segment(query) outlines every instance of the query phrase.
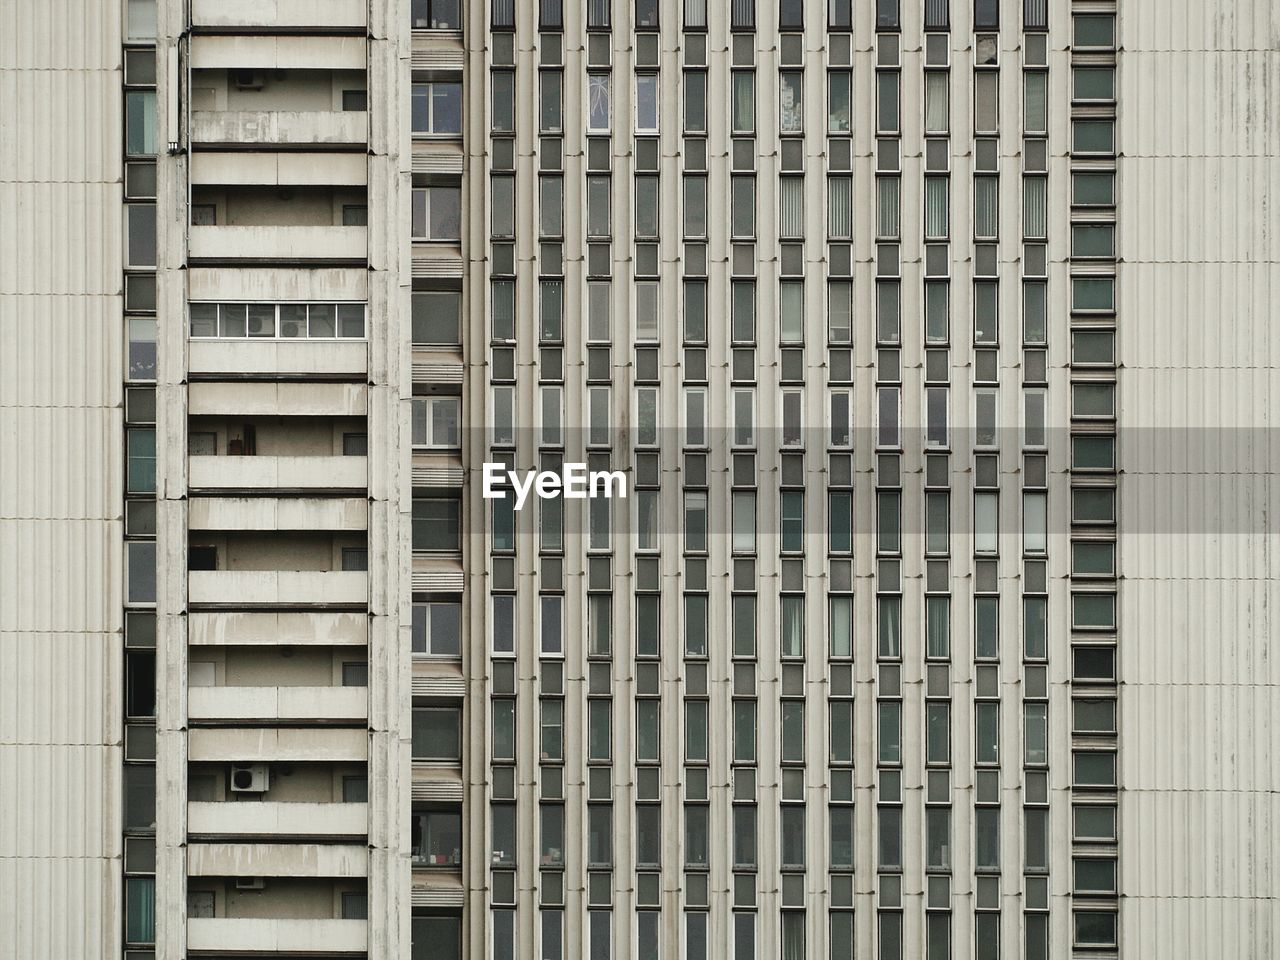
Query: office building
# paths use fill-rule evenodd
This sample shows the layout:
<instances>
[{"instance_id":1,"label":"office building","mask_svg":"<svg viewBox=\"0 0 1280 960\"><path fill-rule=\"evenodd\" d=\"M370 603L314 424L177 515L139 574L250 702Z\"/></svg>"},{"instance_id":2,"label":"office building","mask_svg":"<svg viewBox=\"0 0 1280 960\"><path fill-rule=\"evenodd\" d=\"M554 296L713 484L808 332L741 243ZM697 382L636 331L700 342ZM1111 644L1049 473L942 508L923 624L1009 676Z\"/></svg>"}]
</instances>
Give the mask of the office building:
<instances>
[{"instance_id":1,"label":"office building","mask_svg":"<svg viewBox=\"0 0 1280 960\"><path fill-rule=\"evenodd\" d=\"M1266 722L1275 712L1275 450L1267 435L1278 392L1270 304L1277 174L1275 11L1268 3L1117 0L58 0L44 8L0 1L0 773L0 955L26 958L484 960L1268 958L1280 943L1280 902L1269 862L1280 810ZM483 497L482 468L623 472L626 498Z\"/></svg>"}]
</instances>

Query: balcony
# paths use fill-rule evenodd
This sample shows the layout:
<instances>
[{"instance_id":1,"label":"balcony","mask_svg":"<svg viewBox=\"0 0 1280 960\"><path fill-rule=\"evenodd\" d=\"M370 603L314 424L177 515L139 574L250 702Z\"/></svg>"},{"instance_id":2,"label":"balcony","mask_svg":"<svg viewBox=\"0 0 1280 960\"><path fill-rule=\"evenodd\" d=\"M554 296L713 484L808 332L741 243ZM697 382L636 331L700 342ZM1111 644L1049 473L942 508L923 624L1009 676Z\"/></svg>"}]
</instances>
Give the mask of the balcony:
<instances>
[{"instance_id":1,"label":"balcony","mask_svg":"<svg viewBox=\"0 0 1280 960\"><path fill-rule=\"evenodd\" d=\"M187 947L189 951L264 953L289 952L340 953L364 953L367 948L367 922L363 920L317 919L219 918L191 918L187 920Z\"/></svg>"},{"instance_id":2,"label":"balcony","mask_svg":"<svg viewBox=\"0 0 1280 960\"><path fill-rule=\"evenodd\" d=\"M254 377L266 376L367 377L367 343L362 340L193 340L189 342L189 374L197 376Z\"/></svg>"},{"instance_id":3,"label":"balcony","mask_svg":"<svg viewBox=\"0 0 1280 960\"><path fill-rule=\"evenodd\" d=\"M306 605L313 606L365 606L368 601L368 576L364 571L331 571L213 570L209 571L190 571L188 575L188 600L192 605L245 607Z\"/></svg>"},{"instance_id":4,"label":"balcony","mask_svg":"<svg viewBox=\"0 0 1280 960\"><path fill-rule=\"evenodd\" d=\"M324 803L259 801L250 803L224 802L188 802L188 833L194 836L322 836L329 837L366 835L368 810L365 803Z\"/></svg>"},{"instance_id":5,"label":"balcony","mask_svg":"<svg viewBox=\"0 0 1280 960\"><path fill-rule=\"evenodd\" d=\"M188 501L188 525L191 530L210 531L364 531L368 529L368 500L361 498L290 498L274 497L246 498L234 497L204 498L194 497Z\"/></svg>"},{"instance_id":6,"label":"balcony","mask_svg":"<svg viewBox=\"0 0 1280 960\"><path fill-rule=\"evenodd\" d=\"M364 29L366 22L366 4L361 0L192 0L191 14L193 26L223 30L241 30L259 33L270 33L294 28L344 30Z\"/></svg>"},{"instance_id":7,"label":"balcony","mask_svg":"<svg viewBox=\"0 0 1280 960\"><path fill-rule=\"evenodd\" d=\"M238 877L286 877L358 878L368 876L368 851L366 846L347 845L280 843L218 843L214 844L192 843L187 847L188 875L193 876Z\"/></svg>"},{"instance_id":8,"label":"balcony","mask_svg":"<svg viewBox=\"0 0 1280 960\"><path fill-rule=\"evenodd\" d=\"M368 716L368 691L366 687L269 686L265 687L223 686L206 687L192 686L188 695L188 718L193 721L239 721L272 722L295 721L365 721Z\"/></svg>"},{"instance_id":9,"label":"balcony","mask_svg":"<svg viewBox=\"0 0 1280 960\"><path fill-rule=\"evenodd\" d=\"M190 64L194 71L229 70L281 71L350 71L362 73L366 70L367 42L365 36L347 37L314 35L296 36L276 36L265 30L261 35L221 36L194 36L190 46ZM207 5L234 11L253 2L255 9L263 11L279 10L280 0L243 0L239 3L228 4L223 0L207 0ZM304 9L309 24L314 6L324 7L335 0L313 4L312 0L286 0L290 6L296 5Z\"/></svg>"},{"instance_id":10,"label":"balcony","mask_svg":"<svg viewBox=\"0 0 1280 960\"><path fill-rule=\"evenodd\" d=\"M188 462L188 484L191 491L212 490L344 490L365 489L368 481L367 457L353 456L191 456Z\"/></svg>"},{"instance_id":11,"label":"balcony","mask_svg":"<svg viewBox=\"0 0 1280 960\"><path fill-rule=\"evenodd\" d=\"M362 646L368 644L368 619L364 614L350 613L192 613L188 615L188 643L193 646L272 646L276 645L333 646Z\"/></svg>"},{"instance_id":12,"label":"balcony","mask_svg":"<svg viewBox=\"0 0 1280 960\"><path fill-rule=\"evenodd\" d=\"M253 146L295 146L315 145L338 146L365 146L368 140L368 114L364 111L192 111L190 138L193 144L207 146L234 146L242 149Z\"/></svg>"},{"instance_id":13,"label":"balcony","mask_svg":"<svg viewBox=\"0 0 1280 960\"><path fill-rule=\"evenodd\" d=\"M367 228L362 226L308 225L245 226L226 225L202 226L190 226L188 252L190 259L215 260L349 261L363 261L367 259Z\"/></svg>"},{"instance_id":14,"label":"balcony","mask_svg":"<svg viewBox=\"0 0 1280 960\"><path fill-rule=\"evenodd\" d=\"M368 386L360 384L326 383L205 383L192 383L188 389L188 411L190 416L225 416L240 419L257 416L338 417L363 417L367 415Z\"/></svg>"},{"instance_id":15,"label":"balcony","mask_svg":"<svg viewBox=\"0 0 1280 960\"><path fill-rule=\"evenodd\" d=\"M311 727L289 728L224 728L199 728L188 731L188 759L190 763L205 762L242 763L295 761L308 762L367 761L369 732L363 729Z\"/></svg>"}]
</instances>

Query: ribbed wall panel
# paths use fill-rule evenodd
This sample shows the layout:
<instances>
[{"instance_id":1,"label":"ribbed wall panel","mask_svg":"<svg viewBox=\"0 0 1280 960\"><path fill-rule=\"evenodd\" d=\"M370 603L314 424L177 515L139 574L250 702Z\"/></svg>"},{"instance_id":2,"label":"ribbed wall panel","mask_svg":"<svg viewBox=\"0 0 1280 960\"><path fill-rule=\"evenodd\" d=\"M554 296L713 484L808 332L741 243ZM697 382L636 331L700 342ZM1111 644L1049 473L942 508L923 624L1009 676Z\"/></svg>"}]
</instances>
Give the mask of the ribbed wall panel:
<instances>
[{"instance_id":1,"label":"ribbed wall panel","mask_svg":"<svg viewBox=\"0 0 1280 960\"><path fill-rule=\"evenodd\" d=\"M1280 339L1275 322L1279 267L1280 116L1274 106L1280 68L1274 49L1280 13L1268 0L1207 4L1184 0L1158 4L1126 0L1120 20L1120 257L1121 363L1121 567L1126 579L1120 614L1128 640L1121 645L1126 709L1122 712L1121 957L1208 957L1242 960L1280 955L1280 882L1273 855L1280 840L1280 664L1275 655L1280 599L1280 444L1275 435L1280 398Z\"/></svg>"},{"instance_id":2,"label":"ribbed wall panel","mask_svg":"<svg viewBox=\"0 0 1280 960\"><path fill-rule=\"evenodd\" d=\"M122 2L0 0L0 370L0 957L45 960L116 958L121 953L121 505L122 250L120 69Z\"/></svg>"},{"instance_id":3,"label":"ribbed wall panel","mask_svg":"<svg viewBox=\"0 0 1280 960\"><path fill-rule=\"evenodd\" d=\"M458 257L450 257L438 256L436 257L415 257L412 262L412 277L425 279L434 278L461 278L463 274L463 260Z\"/></svg>"}]
</instances>

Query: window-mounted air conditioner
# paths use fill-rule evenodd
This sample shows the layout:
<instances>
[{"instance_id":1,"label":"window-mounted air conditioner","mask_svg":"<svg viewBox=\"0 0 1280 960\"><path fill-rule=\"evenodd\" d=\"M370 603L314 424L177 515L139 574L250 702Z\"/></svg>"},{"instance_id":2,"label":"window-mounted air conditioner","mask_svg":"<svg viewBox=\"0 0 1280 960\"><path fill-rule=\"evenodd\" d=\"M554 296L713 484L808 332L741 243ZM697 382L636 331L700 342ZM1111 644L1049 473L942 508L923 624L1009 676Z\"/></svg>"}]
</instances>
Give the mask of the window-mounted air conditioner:
<instances>
[{"instance_id":1,"label":"window-mounted air conditioner","mask_svg":"<svg viewBox=\"0 0 1280 960\"><path fill-rule=\"evenodd\" d=\"M233 764L231 768L230 785L232 793L264 793L269 789L270 775L269 765L264 763L254 764Z\"/></svg>"}]
</instances>

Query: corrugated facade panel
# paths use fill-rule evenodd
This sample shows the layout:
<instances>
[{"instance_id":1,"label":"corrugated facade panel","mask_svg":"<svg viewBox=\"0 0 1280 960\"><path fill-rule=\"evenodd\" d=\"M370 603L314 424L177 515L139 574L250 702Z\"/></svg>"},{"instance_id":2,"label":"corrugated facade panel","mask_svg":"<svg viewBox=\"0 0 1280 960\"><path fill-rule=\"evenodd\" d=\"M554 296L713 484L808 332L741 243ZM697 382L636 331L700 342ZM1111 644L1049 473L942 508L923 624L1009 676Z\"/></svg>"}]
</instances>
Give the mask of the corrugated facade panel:
<instances>
[{"instance_id":1,"label":"corrugated facade panel","mask_svg":"<svg viewBox=\"0 0 1280 960\"><path fill-rule=\"evenodd\" d=\"M44 960L120 956L121 623L121 393L123 332L121 318L121 3L54 0L36 7L18 0L0 0L0 235L0 956Z\"/></svg>"},{"instance_id":2,"label":"corrugated facade panel","mask_svg":"<svg viewBox=\"0 0 1280 960\"><path fill-rule=\"evenodd\" d=\"M1275 264L1280 212L1268 200L1280 187L1280 128L1274 104L1280 71L1273 49L1280 13L1266 0L1207 5L1186 0L1161 5L1126 0L1121 9L1119 246L1124 265L1120 273L1121 465L1122 662L1121 862L1122 956L1256 958L1280 953L1280 882L1273 863L1280 825L1280 765L1274 731L1280 724L1280 666L1274 654L1280 588L1275 517L1280 514L1280 443L1275 440L1275 412L1280 406L1280 360L1274 303L1280 272Z\"/></svg>"}]
</instances>

